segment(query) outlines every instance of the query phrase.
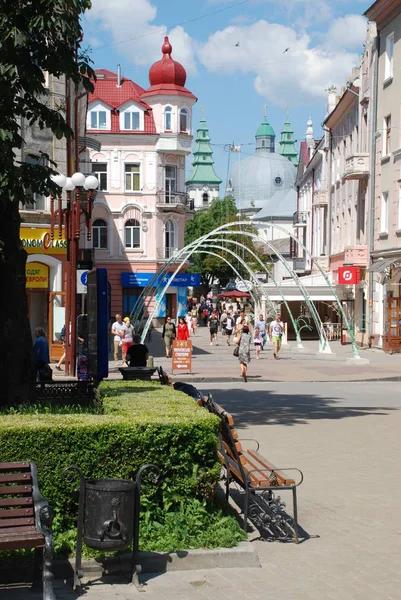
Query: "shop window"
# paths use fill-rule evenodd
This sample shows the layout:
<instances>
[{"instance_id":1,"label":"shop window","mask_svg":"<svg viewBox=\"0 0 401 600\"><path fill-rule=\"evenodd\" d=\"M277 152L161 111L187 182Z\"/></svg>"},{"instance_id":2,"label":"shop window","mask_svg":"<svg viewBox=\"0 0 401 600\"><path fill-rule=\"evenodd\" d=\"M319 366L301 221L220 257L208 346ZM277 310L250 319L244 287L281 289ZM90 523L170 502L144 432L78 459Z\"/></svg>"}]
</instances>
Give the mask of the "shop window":
<instances>
[{"instance_id":1,"label":"shop window","mask_svg":"<svg viewBox=\"0 0 401 600\"><path fill-rule=\"evenodd\" d=\"M140 225L138 220L134 219L129 219L125 224L125 249L133 249L140 248Z\"/></svg>"},{"instance_id":2,"label":"shop window","mask_svg":"<svg viewBox=\"0 0 401 600\"><path fill-rule=\"evenodd\" d=\"M92 225L92 229L93 249L107 249L108 245L108 230L106 221L100 219L96 219Z\"/></svg>"}]
</instances>

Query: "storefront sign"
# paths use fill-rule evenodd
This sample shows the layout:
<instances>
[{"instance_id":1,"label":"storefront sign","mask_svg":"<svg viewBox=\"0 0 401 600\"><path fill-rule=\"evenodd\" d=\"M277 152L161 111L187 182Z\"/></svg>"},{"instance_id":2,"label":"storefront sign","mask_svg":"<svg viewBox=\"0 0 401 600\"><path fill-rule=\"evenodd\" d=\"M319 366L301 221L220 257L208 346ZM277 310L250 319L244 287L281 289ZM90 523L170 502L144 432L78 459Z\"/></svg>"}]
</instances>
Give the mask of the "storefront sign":
<instances>
[{"instance_id":1,"label":"storefront sign","mask_svg":"<svg viewBox=\"0 0 401 600\"><path fill-rule=\"evenodd\" d=\"M67 243L64 230L62 232L62 239L59 238L58 229L54 233L54 238L52 241L51 236L50 229L34 228L21 227L20 232L21 243L28 254L49 254L53 255L66 254L67 250Z\"/></svg>"},{"instance_id":2,"label":"storefront sign","mask_svg":"<svg viewBox=\"0 0 401 600\"><path fill-rule=\"evenodd\" d=\"M192 351L192 342L188 340L184 341L178 340L174 340L172 346L172 372L187 373L191 373Z\"/></svg>"},{"instance_id":3,"label":"storefront sign","mask_svg":"<svg viewBox=\"0 0 401 600\"><path fill-rule=\"evenodd\" d=\"M121 273L121 283L122 287L144 287L149 284L155 273ZM171 280L170 286L200 286L200 274L185 274L178 274ZM154 285L166 285L172 275L165 275L159 279Z\"/></svg>"},{"instance_id":4,"label":"storefront sign","mask_svg":"<svg viewBox=\"0 0 401 600\"><path fill-rule=\"evenodd\" d=\"M338 285L354 285L360 282L360 267L347 267L343 266L338 268Z\"/></svg>"},{"instance_id":5,"label":"storefront sign","mask_svg":"<svg viewBox=\"0 0 401 600\"><path fill-rule=\"evenodd\" d=\"M49 289L49 267L43 263L35 262L30 262L26 264L26 288L31 289Z\"/></svg>"}]
</instances>

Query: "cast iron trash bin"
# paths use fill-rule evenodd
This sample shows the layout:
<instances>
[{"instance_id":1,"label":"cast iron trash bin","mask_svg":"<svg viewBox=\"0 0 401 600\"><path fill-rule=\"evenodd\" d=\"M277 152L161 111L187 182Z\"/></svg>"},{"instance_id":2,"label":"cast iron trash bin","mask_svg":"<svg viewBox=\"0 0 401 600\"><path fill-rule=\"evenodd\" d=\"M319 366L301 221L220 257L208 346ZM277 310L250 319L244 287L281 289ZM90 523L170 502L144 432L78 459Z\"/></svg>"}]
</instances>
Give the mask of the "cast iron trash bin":
<instances>
[{"instance_id":1,"label":"cast iron trash bin","mask_svg":"<svg viewBox=\"0 0 401 600\"><path fill-rule=\"evenodd\" d=\"M133 565L132 583L141 591L143 587L138 580L142 567L138 564L139 546L139 530L141 479L143 472L148 469L154 470L153 481L157 483L160 473L159 468L152 464L146 464L139 469L136 475L135 481L123 479L94 479L85 481L82 471L76 466L70 466L61 471L63 475L71 471L77 471L80 480L77 529L77 543L73 585L74 589L81 588L81 580L83 576L82 563L82 541L90 548L107 552L112 552L126 549L132 545L133 549L132 559Z\"/></svg>"}]
</instances>

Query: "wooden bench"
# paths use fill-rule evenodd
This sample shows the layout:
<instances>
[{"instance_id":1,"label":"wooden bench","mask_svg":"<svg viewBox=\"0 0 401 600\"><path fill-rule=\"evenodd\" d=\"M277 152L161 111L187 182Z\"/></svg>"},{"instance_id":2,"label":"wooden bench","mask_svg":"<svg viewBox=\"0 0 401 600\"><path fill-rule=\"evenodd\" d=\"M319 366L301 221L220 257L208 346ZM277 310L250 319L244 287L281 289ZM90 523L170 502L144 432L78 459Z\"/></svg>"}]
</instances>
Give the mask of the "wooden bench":
<instances>
[{"instance_id":1,"label":"wooden bench","mask_svg":"<svg viewBox=\"0 0 401 600\"><path fill-rule=\"evenodd\" d=\"M218 455L226 470L226 497L228 501L230 483L234 480L244 491L244 513L243 528L247 531L248 520L249 516L257 527L264 530L272 538L285 540L291 537L296 544L299 540L297 505L297 487L303 482L303 474L299 469L287 467L286 471L297 471L301 479L297 482L267 460L259 452L259 444L256 440L240 439L234 425L234 418L213 400L212 396L208 396L203 404L211 412L217 415L221 420ZM285 504L275 492L287 490L292 491L293 507L293 519L285 511ZM243 442L255 442L256 449L244 449Z\"/></svg>"},{"instance_id":2,"label":"wooden bench","mask_svg":"<svg viewBox=\"0 0 401 600\"><path fill-rule=\"evenodd\" d=\"M152 377L157 370L157 367L119 367L119 370L123 377L123 380L135 380L137 379L146 381L150 381Z\"/></svg>"},{"instance_id":3,"label":"wooden bench","mask_svg":"<svg viewBox=\"0 0 401 600\"><path fill-rule=\"evenodd\" d=\"M11 462L7 463L0 463L0 552L23 549L34 549L34 565L33 590L43 586L43 600L56 600L53 589L53 575L52 571L53 543L52 530L53 512L48 503L40 494L37 481L37 472L35 463L23 462ZM42 577L40 574L42 561Z\"/></svg>"}]
</instances>

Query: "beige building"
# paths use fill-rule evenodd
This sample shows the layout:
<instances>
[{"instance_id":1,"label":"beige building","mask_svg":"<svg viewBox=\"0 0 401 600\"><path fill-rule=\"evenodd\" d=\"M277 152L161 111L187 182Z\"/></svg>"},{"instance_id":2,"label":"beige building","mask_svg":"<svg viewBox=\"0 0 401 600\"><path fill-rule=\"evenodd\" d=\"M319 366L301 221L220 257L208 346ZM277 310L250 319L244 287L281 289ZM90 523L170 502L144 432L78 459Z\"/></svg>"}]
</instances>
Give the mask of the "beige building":
<instances>
[{"instance_id":1,"label":"beige building","mask_svg":"<svg viewBox=\"0 0 401 600\"><path fill-rule=\"evenodd\" d=\"M370 252L373 265L369 267L370 279L369 297L372 314L372 329L373 343L386 350L398 349L401 344L401 297L400 293L401 273L401 74L401 3L397 0L377 0L365 13L369 20L375 23L377 28L377 36L372 49L373 104L374 116L371 128L375 134L371 144L374 160L371 164L372 192L370 209L371 229Z\"/></svg>"}]
</instances>

